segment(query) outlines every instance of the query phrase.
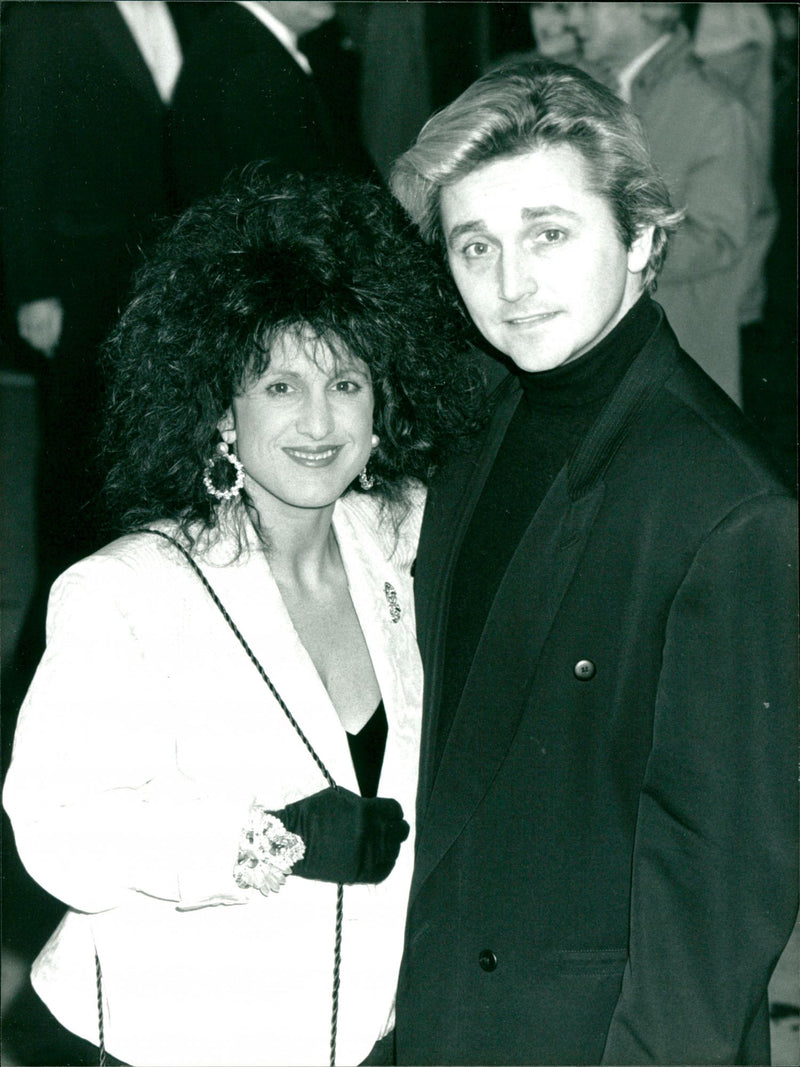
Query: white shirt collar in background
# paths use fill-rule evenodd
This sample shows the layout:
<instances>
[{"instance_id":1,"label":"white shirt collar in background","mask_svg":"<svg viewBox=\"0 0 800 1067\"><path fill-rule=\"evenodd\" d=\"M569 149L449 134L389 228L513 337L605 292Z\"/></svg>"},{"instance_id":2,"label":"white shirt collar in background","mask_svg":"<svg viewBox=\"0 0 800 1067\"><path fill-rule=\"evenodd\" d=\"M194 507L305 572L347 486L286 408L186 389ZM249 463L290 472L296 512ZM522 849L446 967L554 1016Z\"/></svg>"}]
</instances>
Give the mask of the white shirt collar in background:
<instances>
[{"instance_id":1,"label":"white shirt collar in background","mask_svg":"<svg viewBox=\"0 0 800 1067\"><path fill-rule=\"evenodd\" d=\"M150 71L160 96L165 104L170 102L182 62L182 54L177 33L166 3L161 0L115 0L117 8L125 21Z\"/></svg>"},{"instance_id":2,"label":"white shirt collar in background","mask_svg":"<svg viewBox=\"0 0 800 1067\"><path fill-rule=\"evenodd\" d=\"M617 91L619 96L629 104L631 100L631 90L633 82L638 74L657 53L671 40L672 34L668 33L663 35L617 74Z\"/></svg>"},{"instance_id":3,"label":"white shirt collar in background","mask_svg":"<svg viewBox=\"0 0 800 1067\"><path fill-rule=\"evenodd\" d=\"M306 74L311 75L312 71L308 58L298 49L298 37L289 28L255 0L236 0L239 5L245 8L253 14L278 40Z\"/></svg>"}]
</instances>

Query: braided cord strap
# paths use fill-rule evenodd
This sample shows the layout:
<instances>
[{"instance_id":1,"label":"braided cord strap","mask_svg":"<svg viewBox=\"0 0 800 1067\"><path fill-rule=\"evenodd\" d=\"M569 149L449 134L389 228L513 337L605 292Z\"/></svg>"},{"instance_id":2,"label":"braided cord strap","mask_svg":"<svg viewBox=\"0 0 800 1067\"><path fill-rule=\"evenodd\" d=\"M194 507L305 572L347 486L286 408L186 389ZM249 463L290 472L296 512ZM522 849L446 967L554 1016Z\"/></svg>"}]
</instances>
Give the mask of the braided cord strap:
<instances>
[{"instance_id":1,"label":"braided cord strap","mask_svg":"<svg viewBox=\"0 0 800 1067\"><path fill-rule=\"evenodd\" d=\"M154 534L170 542L181 552L200 580L214 603L237 638L245 652L257 670L319 768L330 786L337 788L336 783L285 703L269 677L202 571L190 554L176 539L160 531L148 528L141 532Z\"/></svg>"},{"instance_id":2,"label":"braided cord strap","mask_svg":"<svg viewBox=\"0 0 800 1067\"><path fill-rule=\"evenodd\" d=\"M336 1047L338 1023L338 1010L343 917L343 884L337 884L337 893L333 974L332 997L332 1008L330 1042L330 1054L329 1061L330 1067L334 1067L336 1060Z\"/></svg>"},{"instance_id":3,"label":"braided cord strap","mask_svg":"<svg viewBox=\"0 0 800 1067\"><path fill-rule=\"evenodd\" d=\"M97 994L98 1024L98 1036L99 1054L98 1059L99 1067L106 1067L107 1063L104 1034L104 1018L102 998L103 998L102 975L99 957L95 949L96 988Z\"/></svg>"},{"instance_id":4,"label":"braided cord strap","mask_svg":"<svg viewBox=\"0 0 800 1067\"><path fill-rule=\"evenodd\" d=\"M272 694L331 787L339 788L280 695L197 563L186 549L173 537L159 530L148 528L142 531L166 539L180 551L198 577ZM334 956L330 1050L330 1067L335 1065L338 1016L343 916L343 884L337 884L337 893ZM95 954L99 1021L100 1050L99 1067L106 1067L106 1058L104 1038L102 995L102 979L99 958Z\"/></svg>"}]
</instances>

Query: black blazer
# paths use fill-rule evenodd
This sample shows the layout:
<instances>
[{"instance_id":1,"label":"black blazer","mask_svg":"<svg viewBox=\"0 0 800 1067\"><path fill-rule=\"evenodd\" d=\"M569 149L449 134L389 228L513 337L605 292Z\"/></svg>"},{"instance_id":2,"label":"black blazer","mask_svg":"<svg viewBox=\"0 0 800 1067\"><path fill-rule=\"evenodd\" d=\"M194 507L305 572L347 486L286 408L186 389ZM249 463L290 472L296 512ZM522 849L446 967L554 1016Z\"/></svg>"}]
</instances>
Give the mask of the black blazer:
<instances>
[{"instance_id":1,"label":"black blazer","mask_svg":"<svg viewBox=\"0 0 800 1067\"><path fill-rule=\"evenodd\" d=\"M542 503L511 561L492 607L439 764L433 764L449 585L461 539L521 393L515 378L507 374L496 392L494 416L480 448L451 464L431 487L416 567L419 637L426 679L415 870L397 1006L399 1064L721 1064L770 1062L766 994L768 977L791 930L797 905L796 680L796 512L794 501L773 476L741 414L682 351L662 320Z\"/></svg>"},{"instance_id":2,"label":"black blazer","mask_svg":"<svg viewBox=\"0 0 800 1067\"><path fill-rule=\"evenodd\" d=\"M114 3L14 2L3 4L1 145L2 149L2 242L6 296L12 306L53 295L68 303L92 308L86 319L100 315L100 294L109 294L103 313L113 313L140 246L169 208L165 171L166 111L145 61ZM100 337L107 322L93 326Z\"/></svg>"},{"instance_id":3,"label":"black blazer","mask_svg":"<svg viewBox=\"0 0 800 1067\"><path fill-rule=\"evenodd\" d=\"M340 120L335 109L330 108L315 78L306 74L277 39L251 12L232 2L216 6L199 28L186 52L173 100L170 157L175 186L181 207L219 189L225 177L253 160L266 160L277 175L290 171L309 172L338 169L362 173L369 167L353 126Z\"/></svg>"}]
</instances>

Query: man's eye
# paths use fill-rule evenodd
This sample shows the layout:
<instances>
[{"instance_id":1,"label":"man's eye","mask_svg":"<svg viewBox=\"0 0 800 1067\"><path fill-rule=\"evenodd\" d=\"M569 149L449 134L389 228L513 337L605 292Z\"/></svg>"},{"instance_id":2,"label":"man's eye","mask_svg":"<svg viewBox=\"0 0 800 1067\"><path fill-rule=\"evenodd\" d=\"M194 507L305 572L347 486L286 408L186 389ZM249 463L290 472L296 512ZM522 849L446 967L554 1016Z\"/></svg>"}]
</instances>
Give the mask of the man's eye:
<instances>
[{"instance_id":1,"label":"man's eye","mask_svg":"<svg viewBox=\"0 0 800 1067\"><path fill-rule=\"evenodd\" d=\"M541 235L545 243L551 244L561 242L565 236L564 231L555 228L551 228L544 231Z\"/></svg>"},{"instance_id":2,"label":"man's eye","mask_svg":"<svg viewBox=\"0 0 800 1067\"><path fill-rule=\"evenodd\" d=\"M361 388L359 383L346 379L335 382L335 391L347 394L359 392Z\"/></svg>"},{"instance_id":3,"label":"man's eye","mask_svg":"<svg viewBox=\"0 0 800 1067\"><path fill-rule=\"evenodd\" d=\"M273 382L265 388L268 395L284 395L288 394L290 388L287 382Z\"/></svg>"}]
</instances>

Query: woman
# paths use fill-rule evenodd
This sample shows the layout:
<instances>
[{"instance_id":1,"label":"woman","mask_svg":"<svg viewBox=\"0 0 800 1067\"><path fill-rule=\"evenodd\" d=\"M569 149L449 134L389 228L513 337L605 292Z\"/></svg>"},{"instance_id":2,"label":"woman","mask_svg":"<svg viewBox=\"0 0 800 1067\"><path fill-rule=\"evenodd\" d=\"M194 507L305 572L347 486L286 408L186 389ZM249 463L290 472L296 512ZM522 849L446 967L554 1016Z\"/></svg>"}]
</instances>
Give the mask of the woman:
<instances>
[{"instance_id":1,"label":"woman","mask_svg":"<svg viewBox=\"0 0 800 1067\"><path fill-rule=\"evenodd\" d=\"M460 321L437 268L383 192L346 179L288 179L270 187L256 168L218 197L191 208L157 246L109 343L108 494L126 535L64 573L51 594L47 649L22 710L5 795L21 858L34 878L70 908L33 967L33 985L61 1024L98 1044L97 981L108 1051L131 1064L243 1065L328 1063L360 1063L390 1030L411 866L422 681L416 645L410 572L422 505L422 481L450 439L467 429L479 392L461 354ZM331 1027L339 884L344 883L336 1020ZM264 682L266 672L285 706Z\"/></svg>"}]
</instances>

